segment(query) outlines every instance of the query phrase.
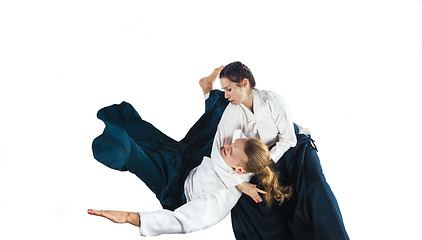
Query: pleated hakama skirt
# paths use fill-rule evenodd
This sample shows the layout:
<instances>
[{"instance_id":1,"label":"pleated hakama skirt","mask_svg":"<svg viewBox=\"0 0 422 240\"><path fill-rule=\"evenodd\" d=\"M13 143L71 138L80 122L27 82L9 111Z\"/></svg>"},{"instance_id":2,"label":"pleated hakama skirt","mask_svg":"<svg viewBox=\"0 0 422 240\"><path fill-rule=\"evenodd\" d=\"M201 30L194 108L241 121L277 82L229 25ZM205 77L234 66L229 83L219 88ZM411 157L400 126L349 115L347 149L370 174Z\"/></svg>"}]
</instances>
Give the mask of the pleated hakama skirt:
<instances>
[{"instance_id":1,"label":"pleated hakama skirt","mask_svg":"<svg viewBox=\"0 0 422 240\"><path fill-rule=\"evenodd\" d=\"M204 156L210 156L213 141L219 121L228 103L224 96L224 92L214 89L205 103L205 112L181 141L175 141L141 118L134 108L127 102L103 108L98 112L97 117L105 123L104 132L94 140L92 146L95 159L110 168L122 171L129 171L137 176L154 192L164 209L173 210L185 203L185 197L183 191L185 179L191 170L200 164ZM281 206L275 205L267 207L264 202L256 204L249 196L243 194L231 213L233 229L237 239L255 239L336 240L349 239L345 229L339 207L334 195L324 177L316 149L310 136L299 134L296 126L297 145L287 151L274 167L279 172L280 182L285 185L292 185L294 194L292 198L284 202ZM251 182L256 184L256 179L252 178Z\"/></svg>"}]
</instances>

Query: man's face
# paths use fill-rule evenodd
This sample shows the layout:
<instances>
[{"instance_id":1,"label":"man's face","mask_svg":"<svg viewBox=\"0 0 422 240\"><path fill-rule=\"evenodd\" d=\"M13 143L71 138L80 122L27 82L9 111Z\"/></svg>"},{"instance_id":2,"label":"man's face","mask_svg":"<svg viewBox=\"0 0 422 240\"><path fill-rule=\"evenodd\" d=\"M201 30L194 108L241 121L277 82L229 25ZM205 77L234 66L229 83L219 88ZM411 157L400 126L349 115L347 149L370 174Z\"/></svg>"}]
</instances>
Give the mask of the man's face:
<instances>
[{"instance_id":1,"label":"man's face","mask_svg":"<svg viewBox=\"0 0 422 240\"><path fill-rule=\"evenodd\" d=\"M244 164L247 160L248 158L244 150L245 143L247 139L243 138L244 139L239 139L235 140L232 144L228 145L226 145L220 149L220 153L223 158L227 164L240 174L242 174L246 173L245 169L244 168Z\"/></svg>"}]
</instances>

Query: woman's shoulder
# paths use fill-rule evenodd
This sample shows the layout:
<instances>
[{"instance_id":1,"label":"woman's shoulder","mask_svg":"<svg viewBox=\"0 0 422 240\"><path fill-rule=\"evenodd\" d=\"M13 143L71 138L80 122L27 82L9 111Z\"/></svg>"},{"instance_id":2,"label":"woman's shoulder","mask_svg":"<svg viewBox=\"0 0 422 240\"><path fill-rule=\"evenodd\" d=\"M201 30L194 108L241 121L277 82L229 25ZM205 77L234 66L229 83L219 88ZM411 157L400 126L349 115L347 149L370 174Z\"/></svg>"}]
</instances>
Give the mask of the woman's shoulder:
<instances>
[{"instance_id":1,"label":"woman's shoulder","mask_svg":"<svg viewBox=\"0 0 422 240\"><path fill-rule=\"evenodd\" d=\"M278 94L272 91L267 90L263 90L255 89L255 91L260 97L263 102L267 105L274 108L278 107L282 107L282 108L287 105L287 103L283 97L282 97Z\"/></svg>"}]
</instances>

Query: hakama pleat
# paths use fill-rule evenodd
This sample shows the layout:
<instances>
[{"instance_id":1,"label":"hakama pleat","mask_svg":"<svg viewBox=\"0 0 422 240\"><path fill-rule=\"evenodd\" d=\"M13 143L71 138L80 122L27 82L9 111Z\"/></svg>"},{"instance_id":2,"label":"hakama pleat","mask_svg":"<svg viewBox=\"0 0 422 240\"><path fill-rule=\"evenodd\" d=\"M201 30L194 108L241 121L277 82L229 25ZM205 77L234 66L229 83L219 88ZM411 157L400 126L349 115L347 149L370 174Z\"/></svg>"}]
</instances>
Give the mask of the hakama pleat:
<instances>
[{"instance_id":1,"label":"hakama pleat","mask_svg":"<svg viewBox=\"0 0 422 240\"><path fill-rule=\"evenodd\" d=\"M212 91L206 101L205 112L182 140L176 141L163 133L141 117L129 103L125 102L109 106L99 110L97 117L105 123L105 128L102 134L94 139L92 146L94 158L110 168L122 171L129 171L139 178L155 193L163 208L173 210L185 203L185 197L183 191L184 182L190 171L201 163L204 156L209 156L217 126L227 104L223 91Z\"/></svg>"},{"instance_id":2,"label":"hakama pleat","mask_svg":"<svg viewBox=\"0 0 422 240\"><path fill-rule=\"evenodd\" d=\"M205 103L205 112L182 140L176 141L158 130L151 124L143 120L132 106L126 102L101 109L98 113L98 118L102 120L106 125L103 133L94 140L92 145L94 156L98 161L113 169L132 172L142 180L156 195L164 209L173 210L185 203L183 188L184 182L190 171L201 163L204 156L210 156L213 141L219 121L228 103L224 96L224 92L214 89ZM310 136L299 134L296 124L297 145L289 149L277 163L274 167L279 174L279 179L282 184L293 186L293 196L280 206L275 204L271 207L267 207L264 202L256 203L248 196L243 194L231 212L233 229L236 239L329 240L336 240L349 239L343 223L342 217L335 197L324 177L316 149ZM257 183L255 176L250 183Z\"/></svg>"},{"instance_id":3,"label":"hakama pleat","mask_svg":"<svg viewBox=\"0 0 422 240\"><path fill-rule=\"evenodd\" d=\"M233 228L236 239L280 239L284 240L288 239L301 240L344 240L349 238L344 226L343 221L338 204L334 195L324 177L320 163L314 143L310 136L303 134L299 134L297 126L295 124L295 130L297 138L297 145L289 149L275 165L274 168L279 174L279 179L282 185L293 186L293 196L280 206L275 203L272 207L267 207L265 202L256 203L248 196L243 194L236 205L231 212ZM257 180L254 176L250 182L257 184Z\"/></svg>"}]
</instances>

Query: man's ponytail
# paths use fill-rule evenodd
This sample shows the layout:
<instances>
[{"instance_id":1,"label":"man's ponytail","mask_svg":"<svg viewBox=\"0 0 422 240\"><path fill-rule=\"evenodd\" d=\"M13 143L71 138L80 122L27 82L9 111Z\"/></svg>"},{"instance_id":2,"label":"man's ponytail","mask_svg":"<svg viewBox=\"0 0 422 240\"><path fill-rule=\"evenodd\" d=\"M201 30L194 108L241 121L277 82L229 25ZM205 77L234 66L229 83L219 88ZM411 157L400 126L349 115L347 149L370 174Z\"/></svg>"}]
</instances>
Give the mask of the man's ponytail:
<instances>
[{"instance_id":1,"label":"man's ponytail","mask_svg":"<svg viewBox=\"0 0 422 240\"><path fill-rule=\"evenodd\" d=\"M278 179L278 174L270 168L270 157L268 147L263 143L259 140L251 138L245 142L245 152L248 157L248 160L245 164L245 170L249 172L253 173L257 176L258 180L258 184L267 192L264 198L266 201L267 206L271 206L274 199L281 205L287 198L291 197L292 193L292 186L280 186Z\"/></svg>"}]
</instances>

